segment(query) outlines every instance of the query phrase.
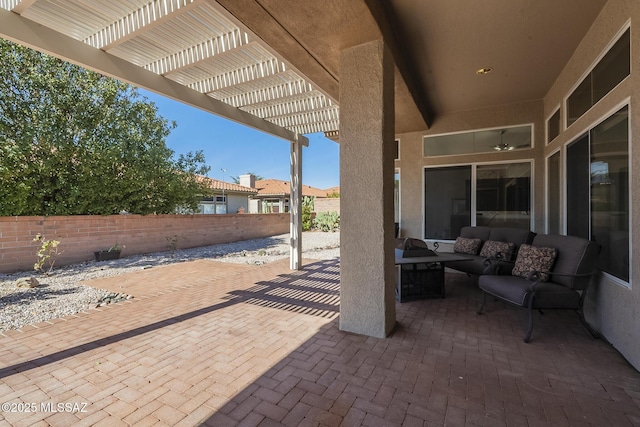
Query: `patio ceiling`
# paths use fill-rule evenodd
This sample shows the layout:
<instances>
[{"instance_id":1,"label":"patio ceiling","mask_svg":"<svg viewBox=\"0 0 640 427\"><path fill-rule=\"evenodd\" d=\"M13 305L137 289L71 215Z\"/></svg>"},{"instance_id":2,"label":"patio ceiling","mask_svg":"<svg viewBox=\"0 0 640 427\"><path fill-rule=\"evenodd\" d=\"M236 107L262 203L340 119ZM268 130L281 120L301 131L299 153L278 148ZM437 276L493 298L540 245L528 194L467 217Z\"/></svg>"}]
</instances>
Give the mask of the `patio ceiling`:
<instances>
[{"instance_id":1,"label":"patio ceiling","mask_svg":"<svg viewBox=\"0 0 640 427\"><path fill-rule=\"evenodd\" d=\"M298 134L321 132L335 136L339 128L340 53L346 49L384 36L396 59L396 133L424 130L440 116L452 112L525 102L543 98L607 0L509 0L490 2L469 2L465 0L324 0L298 0L294 3L277 0L0 0L0 36L23 44L289 140L295 140ZM492 66L492 74L476 76L475 69Z\"/></svg>"},{"instance_id":2,"label":"patio ceiling","mask_svg":"<svg viewBox=\"0 0 640 427\"><path fill-rule=\"evenodd\" d=\"M0 7L18 14L24 19L40 25L172 81L180 85L286 129L296 134L338 131L339 108L335 100L297 71L248 30L244 28L216 2L201 0L112 0L90 1L62 0L0 0ZM114 77L122 78L140 86L145 86L144 82L135 81L124 74L113 73ZM81 59L73 62L85 62Z\"/></svg>"}]
</instances>

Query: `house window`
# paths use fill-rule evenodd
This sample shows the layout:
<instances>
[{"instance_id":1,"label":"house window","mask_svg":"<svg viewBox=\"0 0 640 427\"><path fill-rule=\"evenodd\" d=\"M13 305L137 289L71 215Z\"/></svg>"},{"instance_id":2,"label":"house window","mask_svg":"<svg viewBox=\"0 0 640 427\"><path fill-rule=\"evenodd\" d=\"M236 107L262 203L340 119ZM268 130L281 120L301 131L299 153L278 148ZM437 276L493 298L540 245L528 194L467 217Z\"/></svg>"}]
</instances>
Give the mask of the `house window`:
<instances>
[{"instance_id":1,"label":"house window","mask_svg":"<svg viewBox=\"0 0 640 427\"><path fill-rule=\"evenodd\" d=\"M423 143L424 156L428 157L458 155L464 154L483 153L531 148L532 140L532 125L467 132L435 136L424 136Z\"/></svg>"},{"instance_id":2,"label":"house window","mask_svg":"<svg viewBox=\"0 0 640 427\"><path fill-rule=\"evenodd\" d=\"M479 165L476 170L476 225L480 226L503 227L511 227L529 229L531 224L530 207L531 163L515 163L513 164Z\"/></svg>"},{"instance_id":3,"label":"house window","mask_svg":"<svg viewBox=\"0 0 640 427\"><path fill-rule=\"evenodd\" d=\"M214 196L212 197L208 197L203 199L199 205L199 213L206 214L227 214L226 201L226 196Z\"/></svg>"},{"instance_id":4,"label":"house window","mask_svg":"<svg viewBox=\"0 0 640 427\"><path fill-rule=\"evenodd\" d=\"M531 162L524 163L473 165L429 168L425 169L425 238L452 240L459 236L462 227L472 225L495 226L505 226L529 229L531 221Z\"/></svg>"},{"instance_id":5,"label":"house window","mask_svg":"<svg viewBox=\"0 0 640 427\"><path fill-rule=\"evenodd\" d=\"M567 173L567 234L589 238L599 243L602 247L597 266L602 271L629 283L630 274L629 225L629 108L625 106L586 134L581 138L567 147L566 169Z\"/></svg>"},{"instance_id":6,"label":"house window","mask_svg":"<svg viewBox=\"0 0 640 427\"><path fill-rule=\"evenodd\" d=\"M442 239L451 240L459 236L462 227L471 225L471 216L470 212L471 200L471 166L456 166L454 167L445 167L429 168L425 170L425 237L432 239Z\"/></svg>"},{"instance_id":7,"label":"house window","mask_svg":"<svg viewBox=\"0 0 640 427\"><path fill-rule=\"evenodd\" d=\"M567 127L576 121L594 105L630 74L630 29L627 29L611 48L577 87L567 99L566 103L567 119Z\"/></svg>"},{"instance_id":8,"label":"house window","mask_svg":"<svg viewBox=\"0 0 640 427\"><path fill-rule=\"evenodd\" d=\"M280 199L266 199L261 203L263 204L262 208L262 212L265 213L280 213Z\"/></svg>"},{"instance_id":9,"label":"house window","mask_svg":"<svg viewBox=\"0 0 640 427\"><path fill-rule=\"evenodd\" d=\"M559 135L560 131L560 109L558 109L549 119L547 122L547 144L554 140Z\"/></svg>"}]
</instances>

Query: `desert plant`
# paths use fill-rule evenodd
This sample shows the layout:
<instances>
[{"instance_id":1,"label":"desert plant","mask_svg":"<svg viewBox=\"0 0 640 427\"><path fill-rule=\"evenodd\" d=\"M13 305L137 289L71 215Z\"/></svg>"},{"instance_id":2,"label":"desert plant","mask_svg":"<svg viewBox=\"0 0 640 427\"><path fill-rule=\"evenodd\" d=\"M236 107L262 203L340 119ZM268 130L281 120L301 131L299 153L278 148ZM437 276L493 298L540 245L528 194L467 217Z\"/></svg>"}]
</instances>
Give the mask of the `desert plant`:
<instances>
[{"instance_id":1,"label":"desert plant","mask_svg":"<svg viewBox=\"0 0 640 427\"><path fill-rule=\"evenodd\" d=\"M310 212L313 212L314 208L315 200L315 196L303 196L302 199L302 207L304 210L304 207L308 207Z\"/></svg>"},{"instance_id":2,"label":"desert plant","mask_svg":"<svg viewBox=\"0 0 640 427\"><path fill-rule=\"evenodd\" d=\"M61 241L46 239L43 235L39 234L32 241L40 243L40 247L36 253L38 259L34 265L35 271L43 272L45 265L49 266L46 273L50 273L52 270L58 256L62 254L58 247Z\"/></svg>"},{"instance_id":3,"label":"desert plant","mask_svg":"<svg viewBox=\"0 0 640 427\"><path fill-rule=\"evenodd\" d=\"M315 227L325 232L332 232L338 230L339 228L340 217L338 213L334 211L335 212L324 212L318 213L314 221Z\"/></svg>"},{"instance_id":4,"label":"desert plant","mask_svg":"<svg viewBox=\"0 0 640 427\"><path fill-rule=\"evenodd\" d=\"M302 205L301 209L302 219L302 230L305 231L311 230L313 223L313 216L312 214L314 209L315 197L313 196L302 196Z\"/></svg>"},{"instance_id":5,"label":"desert plant","mask_svg":"<svg viewBox=\"0 0 640 427\"><path fill-rule=\"evenodd\" d=\"M121 251L125 246L120 244L117 242L107 250L109 251L107 252Z\"/></svg>"},{"instance_id":6,"label":"desert plant","mask_svg":"<svg viewBox=\"0 0 640 427\"><path fill-rule=\"evenodd\" d=\"M311 230L312 226L312 212L309 206L302 206L302 230L305 231Z\"/></svg>"}]
</instances>

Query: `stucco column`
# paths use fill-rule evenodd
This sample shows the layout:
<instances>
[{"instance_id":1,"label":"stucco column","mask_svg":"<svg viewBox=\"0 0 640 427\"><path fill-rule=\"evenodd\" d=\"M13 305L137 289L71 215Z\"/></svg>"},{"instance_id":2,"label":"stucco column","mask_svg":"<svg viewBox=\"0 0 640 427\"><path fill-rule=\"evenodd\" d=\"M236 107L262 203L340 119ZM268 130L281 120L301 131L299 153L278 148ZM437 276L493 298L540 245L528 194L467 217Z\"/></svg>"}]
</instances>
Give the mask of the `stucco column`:
<instances>
[{"instance_id":1,"label":"stucco column","mask_svg":"<svg viewBox=\"0 0 640 427\"><path fill-rule=\"evenodd\" d=\"M383 41L378 40L344 50L341 54L340 73L340 133L341 237L341 255L340 259L341 283L340 330L378 337L388 336L395 324L395 293L393 184L394 164L394 64L390 53Z\"/></svg>"},{"instance_id":2,"label":"stucco column","mask_svg":"<svg viewBox=\"0 0 640 427\"><path fill-rule=\"evenodd\" d=\"M303 136L299 135L297 140L291 143L290 156L290 196L289 200L290 218L290 269L299 271L302 267L301 259L302 255L302 149L303 145L308 145L308 139Z\"/></svg>"}]
</instances>

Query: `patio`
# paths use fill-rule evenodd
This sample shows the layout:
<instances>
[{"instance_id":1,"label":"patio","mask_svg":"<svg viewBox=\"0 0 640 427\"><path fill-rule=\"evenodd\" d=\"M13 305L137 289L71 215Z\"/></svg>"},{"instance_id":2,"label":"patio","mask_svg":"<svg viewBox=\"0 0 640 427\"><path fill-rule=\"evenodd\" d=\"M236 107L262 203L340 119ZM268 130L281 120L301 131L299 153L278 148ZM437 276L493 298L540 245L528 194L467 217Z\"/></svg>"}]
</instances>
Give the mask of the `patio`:
<instances>
[{"instance_id":1,"label":"patio","mask_svg":"<svg viewBox=\"0 0 640 427\"><path fill-rule=\"evenodd\" d=\"M447 275L447 298L397 304L397 328L389 339L376 339L337 330L339 303L339 260L307 262L302 271L289 271L286 260L257 267L203 260L154 268L94 282L90 285L135 294L136 299L1 335L0 340L0 392L3 402L33 405L34 412L12 412L3 406L0 425L288 425L492 425L640 425L640 375L609 344L589 337L573 313L560 311L539 316L531 345L521 342L525 313L494 302L483 317L475 315L477 289L464 275ZM51 411L66 402L72 412Z\"/></svg>"}]
</instances>

